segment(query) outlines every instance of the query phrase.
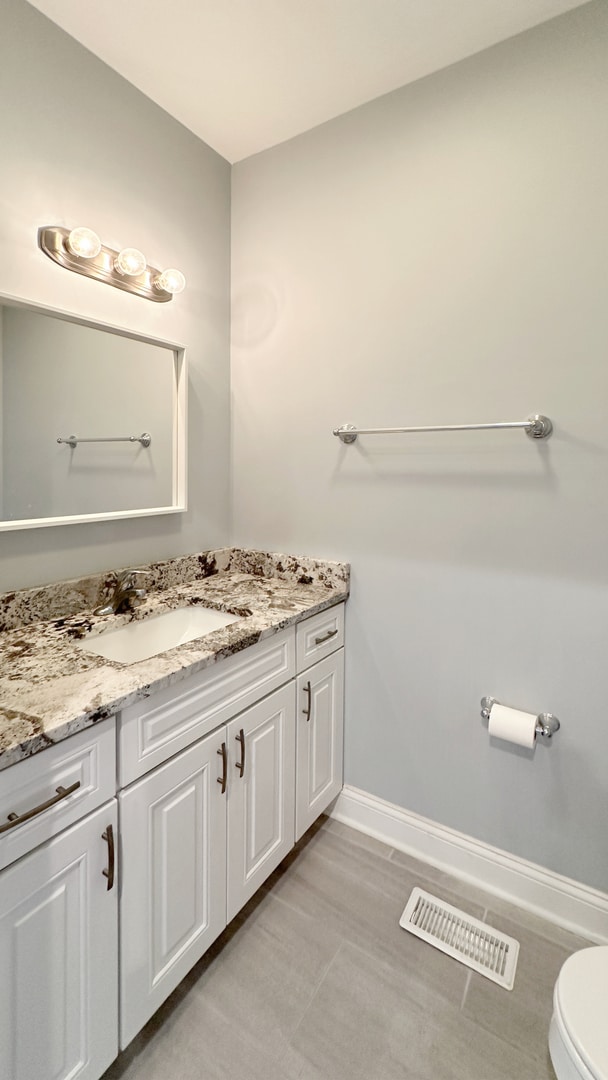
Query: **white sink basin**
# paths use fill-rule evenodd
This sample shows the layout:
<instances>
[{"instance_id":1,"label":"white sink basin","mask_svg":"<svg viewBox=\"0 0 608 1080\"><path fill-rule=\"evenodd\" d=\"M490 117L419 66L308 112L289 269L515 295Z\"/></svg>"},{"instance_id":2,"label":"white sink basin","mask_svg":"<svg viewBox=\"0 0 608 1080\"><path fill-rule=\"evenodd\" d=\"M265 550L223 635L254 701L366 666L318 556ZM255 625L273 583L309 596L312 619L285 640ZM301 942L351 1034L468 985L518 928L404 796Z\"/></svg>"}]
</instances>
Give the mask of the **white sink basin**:
<instances>
[{"instance_id":1,"label":"white sink basin","mask_svg":"<svg viewBox=\"0 0 608 1080\"><path fill-rule=\"evenodd\" d=\"M135 663L191 641L237 621L243 617L199 606L177 609L114 629L108 630L101 634L76 641L75 645L86 652L92 653L123 664Z\"/></svg>"}]
</instances>

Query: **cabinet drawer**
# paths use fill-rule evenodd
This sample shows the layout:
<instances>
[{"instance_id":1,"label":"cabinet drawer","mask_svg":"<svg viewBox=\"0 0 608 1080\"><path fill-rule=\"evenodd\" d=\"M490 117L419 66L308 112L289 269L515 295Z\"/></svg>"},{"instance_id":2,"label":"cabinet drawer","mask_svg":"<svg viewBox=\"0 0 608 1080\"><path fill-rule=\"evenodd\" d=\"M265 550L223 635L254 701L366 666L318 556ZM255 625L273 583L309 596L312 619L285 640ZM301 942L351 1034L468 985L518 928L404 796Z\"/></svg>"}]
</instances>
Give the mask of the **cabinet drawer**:
<instances>
[{"instance_id":1,"label":"cabinet drawer","mask_svg":"<svg viewBox=\"0 0 608 1080\"><path fill-rule=\"evenodd\" d=\"M295 629L291 627L227 658L125 710L119 716L119 737L120 787L126 786L278 687L295 675Z\"/></svg>"},{"instance_id":2,"label":"cabinet drawer","mask_svg":"<svg viewBox=\"0 0 608 1080\"><path fill-rule=\"evenodd\" d=\"M0 828L9 824L9 815L23 816L38 808L38 813L0 833L0 870L115 796L116 773L115 720L111 717L99 725L69 738L5 770L0 773ZM62 797L62 791L78 784L73 792Z\"/></svg>"},{"instance_id":3,"label":"cabinet drawer","mask_svg":"<svg viewBox=\"0 0 608 1080\"><path fill-rule=\"evenodd\" d=\"M327 656L344 644L344 603L325 610L297 624L296 648L297 662L297 670L301 671Z\"/></svg>"}]
</instances>

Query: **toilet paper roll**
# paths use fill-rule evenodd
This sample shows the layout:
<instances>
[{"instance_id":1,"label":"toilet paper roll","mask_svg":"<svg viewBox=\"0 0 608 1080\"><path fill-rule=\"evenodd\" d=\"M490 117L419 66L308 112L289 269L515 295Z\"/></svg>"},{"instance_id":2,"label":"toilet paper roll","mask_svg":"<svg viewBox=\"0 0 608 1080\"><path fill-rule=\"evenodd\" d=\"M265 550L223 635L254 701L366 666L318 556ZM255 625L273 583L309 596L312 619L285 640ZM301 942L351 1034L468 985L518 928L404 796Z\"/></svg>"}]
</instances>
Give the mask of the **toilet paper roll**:
<instances>
[{"instance_id":1,"label":"toilet paper roll","mask_svg":"<svg viewBox=\"0 0 608 1080\"><path fill-rule=\"evenodd\" d=\"M535 744L537 715L512 708L496 703L491 706L489 718L489 734L493 736L527 748L533 748Z\"/></svg>"}]
</instances>

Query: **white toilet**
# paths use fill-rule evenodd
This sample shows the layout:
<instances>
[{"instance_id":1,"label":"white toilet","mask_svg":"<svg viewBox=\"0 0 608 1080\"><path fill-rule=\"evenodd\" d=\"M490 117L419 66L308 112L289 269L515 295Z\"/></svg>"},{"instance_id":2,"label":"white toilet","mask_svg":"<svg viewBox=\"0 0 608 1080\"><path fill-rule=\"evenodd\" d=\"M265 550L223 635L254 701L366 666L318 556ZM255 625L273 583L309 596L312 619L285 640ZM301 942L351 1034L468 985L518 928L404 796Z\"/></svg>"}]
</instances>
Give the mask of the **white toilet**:
<instances>
[{"instance_id":1,"label":"white toilet","mask_svg":"<svg viewBox=\"0 0 608 1080\"><path fill-rule=\"evenodd\" d=\"M600 946L581 950L571 955L562 967L555 986L554 997L554 1009L550 1027L549 1042L550 1053L557 1080L608 1080L608 946Z\"/></svg>"}]
</instances>

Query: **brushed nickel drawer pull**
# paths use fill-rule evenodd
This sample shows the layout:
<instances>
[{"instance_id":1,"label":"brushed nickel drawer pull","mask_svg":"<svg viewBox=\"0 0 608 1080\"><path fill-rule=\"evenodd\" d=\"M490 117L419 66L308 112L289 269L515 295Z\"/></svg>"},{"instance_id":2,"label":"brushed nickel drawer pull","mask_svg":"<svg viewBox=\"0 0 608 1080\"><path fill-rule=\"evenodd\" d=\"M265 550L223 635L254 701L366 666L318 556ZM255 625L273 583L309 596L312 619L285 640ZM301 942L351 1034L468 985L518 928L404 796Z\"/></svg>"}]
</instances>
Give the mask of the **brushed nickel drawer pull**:
<instances>
[{"instance_id":1,"label":"brushed nickel drawer pull","mask_svg":"<svg viewBox=\"0 0 608 1080\"><path fill-rule=\"evenodd\" d=\"M227 779L227 770L228 766L227 757L227 747L225 742L222 742L221 747L216 753L222 757L222 765L223 767L222 776L217 778L217 782L221 785L221 794L226 793Z\"/></svg>"},{"instance_id":2,"label":"brushed nickel drawer pull","mask_svg":"<svg viewBox=\"0 0 608 1080\"><path fill-rule=\"evenodd\" d=\"M235 740L241 744L241 760L236 763L235 767L240 770L239 774L242 779L244 774L245 764L245 736L244 729L240 729L239 734L235 736Z\"/></svg>"},{"instance_id":3,"label":"brushed nickel drawer pull","mask_svg":"<svg viewBox=\"0 0 608 1080\"><path fill-rule=\"evenodd\" d=\"M81 781L77 781L68 788L60 786L56 788L56 795L39 805L20 815L9 813L7 823L0 825L0 834L5 832L39 815L54 805L66 798L81 786Z\"/></svg>"},{"instance_id":4,"label":"brushed nickel drawer pull","mask_svg":"<svg viewBox=\"0 0 608 1080\"><path fill-rule=\"evenodd\" d=\"M328 632L324 635L320 637L315 637L314 641L315 645L320 645L324 643L334 637L338 634L338 628Z\"/></svg>"},{"instance_id":5,"label":"brushed nickel drawer pull","mask_svg":"<svg viewBox=\"0 0 608 1080\"><path fill-rule=\"evenodd\" d=\"M302 710L303 713L306 717L307 722L311 721L310 720L311 713L312 695L311 684L310 679L303 688L304 692L308 695L308 700L306 708Z\"/></svg>"},{"instance_id":6,"label":"brushed nickel drawer pull","mask_svg":"<svg viewBox=\"0 0 608 1080\"><path fill-rule=\"evenodd\" d=\"M113 889L115 872L115 849L114 840L113 827L110 823L102 834L102 839L108 843L108 868L103 870L102 873L108 880L107 891Z\"/></svg>"}]
</instances>

